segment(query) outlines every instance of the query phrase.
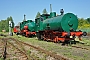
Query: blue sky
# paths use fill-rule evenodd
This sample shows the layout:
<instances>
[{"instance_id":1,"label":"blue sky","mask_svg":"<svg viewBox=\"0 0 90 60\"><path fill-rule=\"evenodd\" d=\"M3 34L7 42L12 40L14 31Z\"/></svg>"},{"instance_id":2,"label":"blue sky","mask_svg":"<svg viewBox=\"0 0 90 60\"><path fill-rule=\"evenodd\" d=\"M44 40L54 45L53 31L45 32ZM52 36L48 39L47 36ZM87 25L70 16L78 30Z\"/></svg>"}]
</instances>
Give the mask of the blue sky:
<instances>
[{"instance_id":1,"label":"blue sky","mask_svg":"<svg viewBox=\"0 0 90 60\"><path fill-rule=\"evenodd\" d=\"M0 20L6 19L7 17L12 16L15 23L15 26L19 21L20 23L23 19L23 15L26 14L26 19L30 19L34 20L36 15L38 11L41 13L42 13L43 9L46 8L49 14L50 12L50 4L52 4L52 11L57 12L55 13L60 14L60 9L63 8L65 13L70 12L74 13L75 14L80 18L86 18L90 17L90 0L0 0Z\"/></svg>"}]
</instances>

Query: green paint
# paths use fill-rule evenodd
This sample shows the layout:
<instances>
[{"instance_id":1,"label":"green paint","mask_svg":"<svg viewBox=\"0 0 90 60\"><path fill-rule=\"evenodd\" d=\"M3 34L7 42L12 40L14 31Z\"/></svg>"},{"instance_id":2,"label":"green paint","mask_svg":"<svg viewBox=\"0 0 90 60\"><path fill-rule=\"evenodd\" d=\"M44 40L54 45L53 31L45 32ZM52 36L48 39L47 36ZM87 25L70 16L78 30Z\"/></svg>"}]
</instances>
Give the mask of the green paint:
<instances>
[{"instance_id":1,"label":"green paint","mask_svg":"<svg viewBox=\"0 0 90 60\"><path fill-rule=\"evenodd\" d=\"M43 28L39 28L38 30L47 30L48 28L46 27L50 27L50 30L58 30L62 31L65 30L63 31L69 32L70 30L71 29L76 30L78 26L78 21L77 16L73 15L75 14L70 13L66 13L66 14L59 16L51 18L49 18L45 20L43 20L42 24L40 20L39 22L39 26Z\"/></svg>"},{"instance_id":2,"label":"green paint","mask_svg":"<svg viewBox=\"0 0 90 60\"><path fill-rule=\"evenodd\" d=\"M28 20L28 23L24 25L28 26L29 31L35 31L35 22L31 20Z\"/></svg>"}]
</instances>

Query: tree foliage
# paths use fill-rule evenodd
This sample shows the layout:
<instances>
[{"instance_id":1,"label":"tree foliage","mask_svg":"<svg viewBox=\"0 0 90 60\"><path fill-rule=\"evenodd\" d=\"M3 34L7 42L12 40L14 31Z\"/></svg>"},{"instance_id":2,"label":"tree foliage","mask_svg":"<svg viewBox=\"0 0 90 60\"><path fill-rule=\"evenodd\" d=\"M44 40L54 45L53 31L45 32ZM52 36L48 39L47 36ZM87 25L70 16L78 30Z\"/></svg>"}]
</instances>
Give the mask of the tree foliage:
<instances>
[{"instance_id":1,"label":"tree foliage","mask_svg":"<svg viewBox=\"0 0 90 60\"><path fill-rule=\"evenodd\" d=\"M43 14L47 14L47 10L45 8L43 11Z\"/></svg>"},{"instance_id":2,"label":"tree foliage","mask_svg":"<svg viewBox=\"0 0 90 60\"><path fill-rule=\"evenodd\" d=\"M90 23L90 18L85 19Z\"/></svg>"},{"instance_id":3,"label":"tree foliage","mask_svg":"<svg viewBox=\"0 0 90 60\"><path fill-rule=\"evenodd\" d=\"M13 18L10 16L9 18L8 16L6 20L1 20L0 23L0 31L5 30L8 32L9 30L9 21L12 21L12 29L14 26Z\"/></svg>"},{"instance_id":4,"label":"tree foliage","mask_svg":"<svg viewBox=\"0 0 90 60\"><path fill-rule=\"evenodd\" d=\"M90 24L88 20L83 18L78 18L78 22L79 20L78 24L78 28L90 28Z\"/></svg>"},{"instance_id":5,"label":"tree foliage","mask_svg":"<svg viewBox=\"0 0 90 60\"><path fill-rule=\"evenodd\" d=\"M41 17L40 16L40 12L38 12L35 18Z\"/></svg>"},{"instance_id":6,"label":"tree foliage","mask_svg":"<svg viewBox=\"0 0 90 60\"><path fill-rule=\"evenodd\" d=\"M37 12L37 14L35 18L39 18L41 14L39 13L41 12ZM45 9L44 8L42 13L44 14L47 14L47 10Z\"/></svg>"}]
</instances>

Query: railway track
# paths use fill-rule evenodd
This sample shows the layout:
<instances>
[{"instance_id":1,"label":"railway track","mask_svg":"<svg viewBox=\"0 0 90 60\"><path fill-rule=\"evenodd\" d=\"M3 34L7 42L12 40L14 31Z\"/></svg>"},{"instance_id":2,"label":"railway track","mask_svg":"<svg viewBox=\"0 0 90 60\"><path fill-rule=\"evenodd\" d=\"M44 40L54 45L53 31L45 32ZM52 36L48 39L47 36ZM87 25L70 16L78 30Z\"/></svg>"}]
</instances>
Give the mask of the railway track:
<instances>
[{"instance_id":1,"label":"railway track","mask_svg":"<svg viewBox=\"0 0 90 60\"><path fill-rule=\"evenodd\" d=\"M78 44L80 44L84 46L85 43L82 43L78 41L76 41L77 44L74 43L75 45L73 45L70 43L67 44L66 42L66 45L67 47L70 46L74 48L87 50L90 50L89 48L78 46L76 45ZM63 42L62 44L58 43L55 43L62 46ZM89 35L90 37L90 32L87 36L90 38Z\"/></svg>"},{"instance_id":2,"label":"railway track","mask_svg":"<svg viewBox=\"0 0 90 60\"><path fill-rule=\"evenodd\" d=\"M37 60L37 58L35 59L35 57L31 56L29 56L25 53L28 53L26 51L28 50L24 50L26 49L22 47L25 46L31 47L39 51L40 51L45 54L49 56L54 58L56 60L71 60L67 58L56 54L45 50L39 47L34 46L26 43L18 40L14 38L4 38L1 40L6 40L8 43L9 44L19 51L19 53L23 55L23 58L22 59L26 58L24 59L29 60L31 59L32 60L32 59L36 60ZM90 49L84 47L78 46L72 46L71 47L79 49L78 48L80 49L89 50L90 50ZM6 56L7 58L8 53ZM3 48L5 49L5 47ZM6 54L5 52L4 54ZM1 38L0 37L0 39L1 39ZM60 45L60 44L59 43L59 45ZM4 44L4 46L5 46L5 45ZM5 51L6 50L4 50L4 51Z\"/></svg>"},{"instance_id":3,"label":"railway track","mask_svg":"<svg viewBox=\"0 0 90 60\"><path fill-rule=\"evenodd\" d=\"M4 42L1 38L0 40L0 58L3 59L4 50L5 44L4 46Z\"/></svg>"},{"instance_id":4,"label":"railway track","mask_svg":"<svg viewBox=\"0 0 90 60\"><path fill-rule=\"evenodd\" d=\"M25 60L38 60L38 59L32 56L27 55L26 52L27 50L24 49L23 46L27 46L37 50L38 51L42 52L42 53L46 54L46 55L51 57L55 59L53 60L70 60L68 58L61 56L51 52L45 50L40 48L41 47L37 47L26 43L15 39L13 38L2 38L1 40L5 41L4 42L4 47L3 58L4 60L7 59L12 59ZM17 51L12 53L16 55L14 56L10 56L13 54L10 52L10 49L14 49ZM15 56L18 55L19 54L19 57ZM18 52L18 54L15 53ZM12 47L13 48L11 48L11 47ZM7 50L7 48L8 48L8 49ZM10 53L11 53L11 54L10 55ZM20 57L21 57L21 58L20 59Z\"/></svg>"},{"instance_id":5,"label":"railway track","mask_svg":"<svg viewBox=\"0 0 90 60\"><path fill-rule=\"evenodd\" d=\"M33 48L37 50L42 52L43 53L47 54L47 55L52 57L56 59L57 60L70 60L68 58L61 56L51 52L45 50L39 47L34 46L24 42L18 40L19 42L23 44ZM15 41L18 41L16 39L12 38L7 38Z\"/></svg>"},{"instance_id":6,"label":"railway track","mask_svg":"<svg viewBox=\"0 0 90 60\"><path fill-rule=\"evenodd\" d=\"M74 47L73 48L77 48L78 49L90 50L89 48L85 47L84 43L76 42L77 44L72 45L72 44L67 44L65 46L69 47L68 46ZM78 46L78 44L83 46ZM58 45L60 45L59 42ZM84 46L84 47L81 47Z\"/></svg>"},{"instance_id":7,"label":"railway track","mask_svg":"<svg viewBox=\"0 0 90 60\"><path fill-rule=\"evenodd\" d=\"M25 50L24 45L17 40L13 40L13 39L7 38L9 41L7 42L20 51L22 54L25 55L26 58L27 58L26 60L33 60L33 59L36 59L33 56L30 56L27 54L27 50ZM17 45L19 45L17 46ZM10 41L10 42L9 42Z\"/></svg>"},{"instance_id":8,"label":"railway track","mask_svg":"<svg viewBox=\"0 0 90 60\"><path fill-rule=\"evenodd\" d=\"M30 58L26 53L26 50L22 47L21 47L20 43L16 42L18 41L12 41L14 40L10 41L11 40L7 38L3 38L1 39L0 37L0 58L2 58L2 60L10 60L8 59L12 60L16 59L17 60L37 60L35 58L31 56Z\"/></svg>"},{"instance_id":9,"label":"railway track","mask_svg":"<svg viewBox=\"0 0 90 60\"><path fill-rule=\"evenodd\" d=\"M78 48L88 50L90 50L90 49L83 47L77 46L73 46L71 47Z\"/></svg>"},{"instance_id":10,"label":"railway track","mask_svg":"<svg viewBox=\"0 0 90 60\"><path fill-rule=\"evenodd\" d=\"M75 43L78 43L74 45L73 45L69 43L67 44L66 42L65 46L68 46L66 47L70 46L74 48L87 50L90 50L90 49L85 47L77 46L77 44L80 44L84 46L84 43L80 43L79 41ZM62 44L60 43L54 43L62 46L63 42ZM63 44L63 46L64 46L64 45Z\"/></svg>"},{"instance_id":11,"label":"railway track","mask_svg":"<svg viewBox=\"0 0 90 60\"><path fill-rule=\"evenodd\" d=\"M9 39L6 38L1 39L4 41L4 48L3 52L4 50L3 55L3 60L14 59L23 60L21 59L26 60L28 59L27 55L16 46L12 43L7 40ZM13 49L13 50L12 51L12 49ZM19 53L16 53L17 52Z\"/></svg>"}]
</instances>

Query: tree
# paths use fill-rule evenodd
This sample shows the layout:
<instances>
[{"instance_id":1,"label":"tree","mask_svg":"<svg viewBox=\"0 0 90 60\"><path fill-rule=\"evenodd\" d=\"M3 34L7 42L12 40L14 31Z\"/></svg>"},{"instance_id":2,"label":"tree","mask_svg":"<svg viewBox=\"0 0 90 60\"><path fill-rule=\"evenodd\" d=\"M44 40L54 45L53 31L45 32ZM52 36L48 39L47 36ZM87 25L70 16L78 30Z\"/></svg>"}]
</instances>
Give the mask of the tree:
<instances>
[{"instance_id":1,"label":"tree","mask_svg":"<svg viewBox=\"0 0 90 60\"><path fill-rule=\"evenodd\" d=\"M1 20L0 23L0 31L5 30L8 32L9 30L9 21L12 21L12 29L14 26L13 18L10 16L9 18L8 16L6 20Z\"/></svg>"},{"instance_id":2,"label":"tree","mask_svg":"<svg viewBox=\"0 0 90 60\"><path fill-rule=\"evenodd\" d=\"M6 28L6 20L1 20L0 23L0 31L7 29Z\"/></svg>"},{"instance_id":3,"label":"tree","mask_svg":"<svg viewBox=\"0 0 90 60\"><path fill-rule=\"evenodd\" d=\"M78 28L89 28L90 26L89 22L85 19L83 18L79 18L78 21L79 21L78 24Z\"/></svg>"},{"instance_id":4,"label":"tree","mask_svg":"<svg viewBox=\"0 0 90 60\"><path fill-rule=\"evenodd\" d=\"M85 19L90 23L90 18Z\"/></svg>"},{"instance_id":5,"label":"tree","mask_svg":"<svg viewBox=\"0 0 90 60\"><path fill-rule=\"evenodd\" d=\"M35 18L39 18L40 16L40 12L38 12Z\"/></svg>"},{"instance_id":6,"label":"tree","mask_svg":"<svg viewBox=\"0 0 90 60\"><path fill-rule=\"evenodd\" d=\"M47 14L47 12L45 8L43 11L43 14Z\"/></svg>"}]
</instances>

